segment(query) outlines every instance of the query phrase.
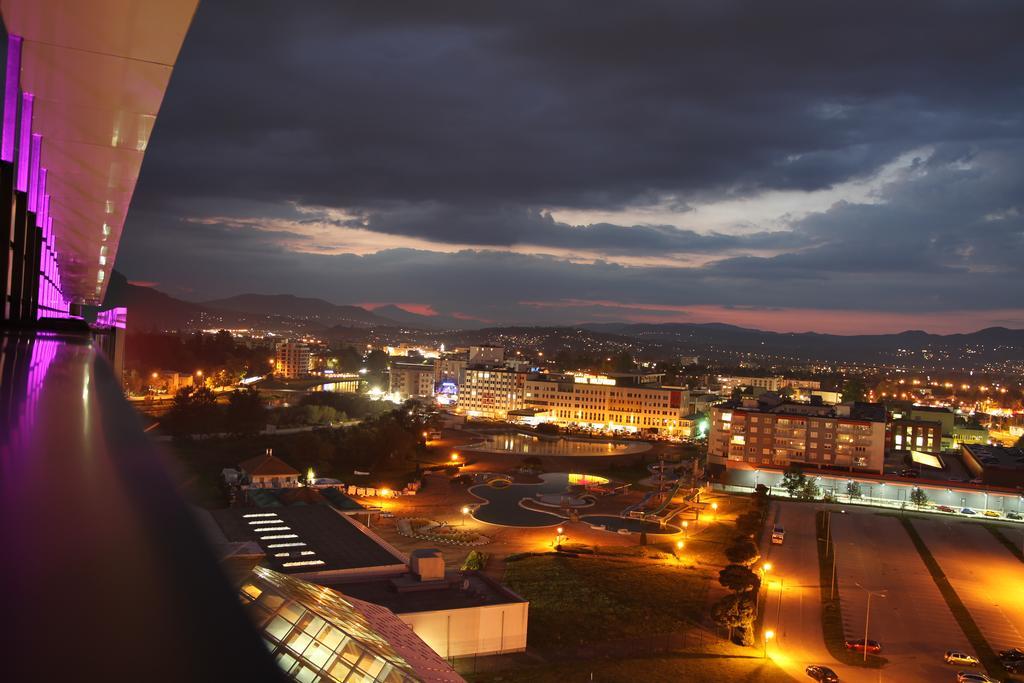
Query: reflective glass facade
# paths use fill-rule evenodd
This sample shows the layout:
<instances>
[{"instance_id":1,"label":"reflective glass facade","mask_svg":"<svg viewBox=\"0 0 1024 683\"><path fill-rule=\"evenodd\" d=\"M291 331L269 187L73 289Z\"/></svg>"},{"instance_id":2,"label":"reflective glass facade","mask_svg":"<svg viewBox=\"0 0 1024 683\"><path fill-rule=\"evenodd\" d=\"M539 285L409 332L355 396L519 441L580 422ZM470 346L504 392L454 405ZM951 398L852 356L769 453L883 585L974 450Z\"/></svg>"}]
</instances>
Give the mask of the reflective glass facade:
<instances>
[{"instance_id":1,"label":"reflective glass facade","mask_svg":"<svg viewBox=\"0 0 1024 683\"><path fill-rule=\"evenodd\" d=\"M240 588L239 595L250 617L261 632L268 647L281 667L292 680L310 683L314 681L403 683L421 680L407 661L380 635L374 630L368 620L350 602L334 591L257 566Z\"/></svg>"}]
</instances>

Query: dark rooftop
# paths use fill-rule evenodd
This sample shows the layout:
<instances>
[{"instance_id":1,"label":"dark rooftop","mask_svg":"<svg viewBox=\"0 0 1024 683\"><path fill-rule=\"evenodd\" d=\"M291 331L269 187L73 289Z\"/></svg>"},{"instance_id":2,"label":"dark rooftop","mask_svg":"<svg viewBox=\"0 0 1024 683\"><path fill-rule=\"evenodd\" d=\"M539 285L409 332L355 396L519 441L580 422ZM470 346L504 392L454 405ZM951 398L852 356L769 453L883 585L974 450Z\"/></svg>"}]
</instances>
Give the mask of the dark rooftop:
<instances>
[{"instance_id":1,"label":"dark rooftop","mask_svg":"<svg viewBox=\"0 0 1024 683\"><path fill-rule=\"evenodd\" d=\"M984 468L1015 469L1024 469L1024 449L999 446L975 444L964 444L963 448L970 452L971 456Z\"/></svg>"},{"instance_id":2,"label":"dark rooftop","mask_svg":"<svg viewBox=\"0 0 1024 683\"><path fill-rule=\"evenodd\" d=\"M275 570L290 573L369 568L403 565L403 560L391 553L358 525L326 505L301 505L297 506L266 508L247 507L210 511L229 541L256 541L267 555L267 564ZM264 534L257 533L261 527L269 530ZM296 561L304 564L291 565Z\"/></svg>"},{"instance_id":3,"label":"dark rooftop","mask_svg":"<svg viewBox=\"0 0 1024 683\"><path fill-rule=\"evenodd\" d=\"M397 614L468 608L489 605L525 602L522 598L484 575L472 571L459 574L448 573L442 581L421 582L412 574L364 581L340 582L328 586L346 595L385 607Z\"/></svg>"}]
</instances>

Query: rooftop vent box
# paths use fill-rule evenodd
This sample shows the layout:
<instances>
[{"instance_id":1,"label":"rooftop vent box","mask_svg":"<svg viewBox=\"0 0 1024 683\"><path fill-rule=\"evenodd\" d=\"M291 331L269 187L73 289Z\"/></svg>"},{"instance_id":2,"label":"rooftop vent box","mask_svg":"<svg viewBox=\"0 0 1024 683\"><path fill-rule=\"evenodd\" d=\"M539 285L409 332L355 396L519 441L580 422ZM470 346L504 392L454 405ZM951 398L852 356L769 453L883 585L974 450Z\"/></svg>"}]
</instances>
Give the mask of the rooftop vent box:
<instances>
[{"instance_id":1,"label":"rooftop vent box","mask_svg":"<svg viewBox=\"0 0 1024 683\"><path fill-rule=\"evenodd\" d=\"M420 581L439 581L444 579L445 575L445 562L441 551L437 549L416 549L410 555L410 572L419 577Z\"/></svg>"}]
</instances>

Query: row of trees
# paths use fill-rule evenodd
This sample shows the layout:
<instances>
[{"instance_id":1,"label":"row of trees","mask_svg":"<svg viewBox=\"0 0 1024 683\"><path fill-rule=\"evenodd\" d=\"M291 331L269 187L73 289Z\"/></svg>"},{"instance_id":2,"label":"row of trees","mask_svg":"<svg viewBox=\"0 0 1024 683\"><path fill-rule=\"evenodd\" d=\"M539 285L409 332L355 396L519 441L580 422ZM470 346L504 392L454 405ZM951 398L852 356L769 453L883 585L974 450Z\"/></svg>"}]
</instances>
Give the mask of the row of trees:
<instances>
[{"instance_id":1,"label":"row of trees","mask_svg":"<svg viewBox=\"0 0 1024 683\"><path fill-rule=\"evenodd\" d=\"M184 387L176 394L172 406L162 419L162 427L167 433L177 436L202 435L219 433L243 436L258 434L269 424L285 427L303 425L326 426L348 419L360 419L388 411L388 405L361 395L348 393L316 392L305 395L297 405L274 409L267 409L259 392L251 388L237 390L228 394L226 403L218 401L217 395L207 387Z\"/></svg>"},{"instance_id":2,"label":"row of trees","mask_svg":"<svg viewBox=\"0 0 1024 683\"><path fill-rule=\"evenodd\" d=\"M822 492L815 479L808 476L796 465L791 465L784 473L781 487L787 491L791 497L800 500L814 500L820 497L824 500L830 502L835 499L831 491ZM908 499L918 508L925 506L929 501L927 494L919 487L913 487ZM849 481L846 486L846 494L852 499L860 499L863 495L861 483L854 481Z\"/></svg>"},{"instance_id":3,"label":"row of trees","mask_svg":"<svg viewBox=\"0 0 1024 683\"><path fill-rule=\"evenodd\" d=\"M756 540L762 529L768 510L768 489L763 485L758 485L752 500L751 508L736 519L736 535L732 543L725 549L725 554L730 563L719 572L719 583L732 592L715 603L711 609L711 615L716 624L729 629L733 640L739 644L746 646L754 644L753 627L757 610L757 596L761 583L760 578L752 568L761 558Z\"/></svg>"}]
</instances>

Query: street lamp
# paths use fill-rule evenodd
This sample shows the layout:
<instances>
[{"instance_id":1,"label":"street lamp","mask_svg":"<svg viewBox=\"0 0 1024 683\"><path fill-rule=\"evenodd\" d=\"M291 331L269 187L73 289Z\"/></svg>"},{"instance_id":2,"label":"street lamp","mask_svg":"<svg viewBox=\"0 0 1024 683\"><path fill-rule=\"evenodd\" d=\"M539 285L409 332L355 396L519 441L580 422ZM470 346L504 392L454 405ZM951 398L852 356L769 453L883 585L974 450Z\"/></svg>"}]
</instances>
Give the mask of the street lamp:
<instances>
[{"instance_id":1,"label":"street lamp","mask_svg":"<svg viewBox=\"0 0 1024 683\"><path fill-rule=\"evenodd\" d=\"M461 509L462 516L463 514L462 525L464 526L466 522L466 518L470 512L470 510L469 506L463 506Z\"/></svg>"},{"instance_id":2,"label":"street lamp","mask_svg":"<svg viewBox=\"0 0 1024 683\"><path fill-rule=\"evenodd\" d=\"M763 642L764 646L763 658L767 659L767 647L768 641L773 639L775 635L775 631L769 629L764 632Z\"/></svg>"},{"instance_id":3,"label":"street lamp","mask_svg":"<svg viewBox=\"0 0 1024 683\"><path fill-rule=\"evenodd\" d=\"M687 521L683 521L682 526L685 538L688 538L688 530L689 522Z\"/></svg>"},{"instance_id":4,"label":"street lamp","mask_svg":"<svg viewBox=\"0 0 1024 683\"><path fill-rule=\"evenodd\" d=\"M452 452L450 458L452 462L457 461L459 457L459 453L457 452Z\"/></svg>"},{"instance_id":5,"label":"street lamp","mask_svg":"<svg viewBox=\"0 0 1024 683\"><path fill-rule=\"evenodd\" d=\"M863 645L863 661L866 662L868 651L868 638L871 600L872 596L877 596L883 598L887 597L886 596L887 589L876 591L869 590L857 583L856 585L866 592L868 596L867 599L864 636Z\"/></svg>"}]
</instances>

